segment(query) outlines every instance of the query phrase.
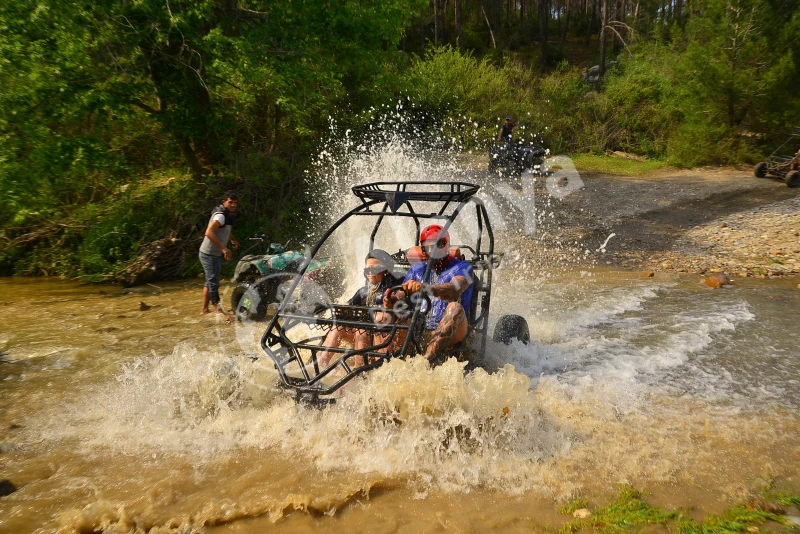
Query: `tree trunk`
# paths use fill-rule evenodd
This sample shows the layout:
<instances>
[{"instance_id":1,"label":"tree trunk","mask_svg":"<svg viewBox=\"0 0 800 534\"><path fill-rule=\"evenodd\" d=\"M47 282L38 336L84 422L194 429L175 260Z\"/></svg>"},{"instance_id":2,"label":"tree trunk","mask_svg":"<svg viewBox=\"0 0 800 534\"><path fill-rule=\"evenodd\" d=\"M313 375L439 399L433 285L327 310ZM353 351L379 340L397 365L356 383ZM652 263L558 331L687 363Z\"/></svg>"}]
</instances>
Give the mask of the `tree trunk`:
<instances>
[{"instance_id":1,"label":"tree trunk","mask_svg":"<svg viewBox=\"0 0 800 534\"><path fill-rule=\"evenodd\" d=\"M439 0L433 0L434 37L434 45L437 46L439 45L439 27L438 6Z\"/></svg>"},{"instance_id":2,"label":"tree trunk","mask_svg":"<svg viewBox=\"0 0 800 534\"><path fill-rule=\"evenodd\" d=\"M541 56L540 59L542 67L546 69L548 62L548 34L549 12L548 0L539 0L539 35Z\"/></svg>"},{"instance_id":3,"label":"tree trunk","mask_svg":"<svg viewBox=\"0 0 800 534\"><path fill-rule=\"evenodd\" d=\"M611 33L612 45L612 52L615 56L618 54L621 48L621 41L617 33L612 31ZM620 21L622 17L621 16L622 6L621 8L622 0L614 0L614 6L613 21Z\"/></svg>"},{"instance_id":4,"label":"tree trunk","mask_svg":"<svg viewBox=\"0 0 800 534\"><path fill-rule=\"evenodd\" d=\"M419 31L421 48L424 52L426 43L425 39L424 16L424 10L420 11L419 24Z\"/></svg>"},{"instance_id":5,"label":"tree trunk","mask_svg":"<svg viewBox=\"0 0 800 534\"><path fill-rule=\"evenodd\" d=\"M597 6L600 0L592 0L592 5L587 34L586 41L586 47L590 46L591 41L592 29L594 21L596 14Z\"/></svg>"},{"instance_id":6,"label":"tree trunk","mask_svg":"<svg viewBox=\"0 0 800 534\"><path fill-rule=\"evenodd\" d=\"M183 137L178 134L174 134L182 154L189 166L195 179L199 179L208 173L199 160L190 142L187 138Z\"/></svg>"},{"instance_id":7,"label":"tree trunk","mask_svg":"<svg viewBox=\"0 0 800 534\"><path fill-rule=\"evenodd\" d=\"M461 0L454 0L454 7L455 11L454 15L455 23L455 30L456 34L457 46L459 50L463 51L464 49L463 37L461 23L462 25L461 16Z\"/></svg>"},{"instance_id":8,"label":"tree trunk","mask_svg":"<svg viewBox=\"0 0 800 534\"><path fill-rule=\"evenodd\" d=\"M484 7L482 6L481 5L481 10L484 16L489 32L491 38L492 44L495 49L497 48L493 30L485 11Z\"/></svg>"},{"instance_id":9,"label":"tree trunk","mask_svg":"<svg viewBox=\"0 0 800 534\"><path fill-rule=\"evenodd\" d=\"M441 30L442 42L446 44L450 41L448 39L447 24L447 6L448 0L442 0L441 19Z\"/></svg>"},{"instance_id":10,"label":"tree trunk","mask_svg":"<svg viewBox=\"0 0 800 534\"><path fill-rule=\"evenodd\" d=\"M567 35L569 27L570 17L570 2L571 1L567 0L566 4L565 17L565 22L562 34L561 33L560 44L564 45Z\"/></svg>"},{"instance_id":11,"label":"tree trunk","mask_svg":"<svg viewBox=\"0 0 800 534\"><path fill-rule=\"evenodd\" d=\"M606 28L608 21L608 0L603 0L601 28L599 34L600 55L599 76L601 77L605 74L606 52Z\"/></svg>"}]
</instances>

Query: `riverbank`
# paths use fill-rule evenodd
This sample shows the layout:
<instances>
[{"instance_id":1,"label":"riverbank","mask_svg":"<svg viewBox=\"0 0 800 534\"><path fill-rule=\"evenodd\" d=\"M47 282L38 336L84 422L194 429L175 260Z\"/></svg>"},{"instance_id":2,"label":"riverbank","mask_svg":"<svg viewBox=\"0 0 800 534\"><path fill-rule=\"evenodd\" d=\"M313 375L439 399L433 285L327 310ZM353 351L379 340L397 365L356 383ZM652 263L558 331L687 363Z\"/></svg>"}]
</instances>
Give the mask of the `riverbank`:
<instances>
[{"instance_id":1,"label":"riverbank","mask_svg":"<svg viewBox=\"0 0 800 534\"><path fill-rule=\"evenodd\" d=\"M508 237L516 250L525 250L524 256L544 266L566 265L581 266L609 265L629 270L699 273L723 271L731 275L763 278L800 276L800 189L789 189L782 181L755 178L749 169L707 169L678 170L666 168L641 176L628 176L580 172L582 187L559 199L549 199L551 213L532 235ZM546 184L536 185L545 194Z\"/></svg>"}]
</instances>

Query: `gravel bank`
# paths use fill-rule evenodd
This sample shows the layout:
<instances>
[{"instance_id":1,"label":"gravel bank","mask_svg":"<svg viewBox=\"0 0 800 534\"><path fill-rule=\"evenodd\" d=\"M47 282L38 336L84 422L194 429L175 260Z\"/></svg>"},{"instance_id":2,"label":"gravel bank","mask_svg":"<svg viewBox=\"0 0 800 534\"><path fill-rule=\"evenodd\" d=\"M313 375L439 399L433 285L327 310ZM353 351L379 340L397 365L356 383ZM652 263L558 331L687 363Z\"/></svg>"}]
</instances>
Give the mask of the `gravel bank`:
<instances>
[{"instance_id":1,"label":"gravel bank","mask_svg":"<svg viewBox=\"0 0 800 534\"><path fill-rule=\"evenodd\" d=\"M700 273L722 271L732 275L767 278L800 276L800 188L789 189L781 181L755 178L750 169L695 169L686 171L664 171L641 177L630 177L588 174L582 175L583 187L562 199L548 199L548 217L543 218L534 233L509 232L504 238L507 250L521 251L521 259L544 267L609 265L632 270ZM544 179L537 183L537 199L545 193Z\"/></svg>"}]
</instances>

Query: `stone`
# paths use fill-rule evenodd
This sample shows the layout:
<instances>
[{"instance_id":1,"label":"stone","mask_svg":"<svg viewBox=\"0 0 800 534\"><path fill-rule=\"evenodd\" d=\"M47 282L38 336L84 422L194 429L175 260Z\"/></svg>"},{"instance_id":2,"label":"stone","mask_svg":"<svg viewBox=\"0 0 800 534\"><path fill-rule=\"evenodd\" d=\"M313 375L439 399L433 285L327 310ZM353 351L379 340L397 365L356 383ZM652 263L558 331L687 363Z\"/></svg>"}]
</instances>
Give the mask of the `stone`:
<instances>
[{"instance_id":1,"label":"stone","mask_svg":"<svg viewBox=\"0 0 800 534\"><path fill-rule=\"evenodd\" d=\"M652 271L648 271L643 273L643 277L649 278L654 277L655 273ZM800 285L799 286L800 288Z\"/></svg>"},{"instance_id":2,"label":"stone","mask_svg":"<svg viewBox=\"0 0 800 534\"><path fill-rule=\"evenodd\" d=\"M748 528L747 526L747 531L752 533L759 532L760 529L758 527L754 526L749 526Z\"/></svg>"},{"instance_id":3,"label":"stone","mask_svg":"<svg viewBox=\"0 0 800 534\"><path fill-rule=\"evenodd\" d=\"M707 277L703 279L703 282L710 287L714 288L718 288L724 285L729 285L732 283L730 279L726 274L722 272L712 273Z\"/></svg>"},{"instance_id":4,"label":"stone","mask_svg":"<svg viewBox=\"0 0 800 534\"><path fill-rule=\"evenodd\" d=\"M141 301L139 304L139 310L142 311L147 311L151 309L153 307L151 306L146 304L145 302Z\"/></svg>"},{"instance_id":5,"label":"stone","mask_svg":"<svg viewBox=\"0 0 800 534\"><path fill-rule=\"evenodd\" d=\"M0 480L0 497L6 496L17 491L17 487L8 479Z\"/></svg>"},{"instance_id":6,"label":"stone","mask_svg":"<svg viewBox=\"0 0 800 534\"><path fill-rule=\"evenodd\" d=\"M573 517L581 519L585 519L591 516L592 515L590 511L589 510L585 508L580 508L582 509L578 509L573 512Z\"/></svg>"}]
</instances>

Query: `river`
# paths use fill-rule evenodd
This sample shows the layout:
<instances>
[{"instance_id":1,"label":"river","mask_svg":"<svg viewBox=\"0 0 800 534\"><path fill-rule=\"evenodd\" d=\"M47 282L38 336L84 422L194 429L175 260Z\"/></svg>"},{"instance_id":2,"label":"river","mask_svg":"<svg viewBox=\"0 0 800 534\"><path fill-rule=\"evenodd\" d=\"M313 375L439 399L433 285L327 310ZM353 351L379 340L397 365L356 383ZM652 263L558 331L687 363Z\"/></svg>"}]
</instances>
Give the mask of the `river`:
<instances>
[{"instance_id":1,"label":"river","mask_svg":"<svg viewBox=\"0 0 800 534\"><path fill-rule=\"evenodd\" d=\"M710 289L693 277L655 276L596 269L566 271L538 280L514 279L501 271L493 304L496 314L514 312L529 318L534 344L489 347L497 363L514 365L492 375L480 370L466 377L454 361L430 371L422 361L392 361L345 391L336 404L320 409L295 404L291 396L276 388L276 376L265 358L251 359L253 333L218 316L199 316L200 280L145 286L134 291L45 279L0 279L0 307L5 316L0 339L0 479L10 479L19 490L0 499L0 531L187 531L203 527L209 532L260 532L271 526L286 532L476 532L494 530L525 532L563 523L557 503L579 495L599 504L612 498L619 483L651 492L650 502L669 508L686 507L700 518L767 486L797 493L800 465L799 292L794 281L738 280L732 288Z\"/></svg>"},{"instance_id":2,"label":"river","mask_svg":"<svg viewBox=\"0 0 800 534\"><path fill-rule=\"evenodd\" d=\"M0 532L261 532L269 528L287 532L522 532L554 530L570 518L558 513L560 504L580 496L597 506L610 502L624 483L649 493L648 502L701 519L764 489L800 493L800 327L800 294L795 281L739 279L733 286L715 290L700 283L698 276L617 272L599 261L605 249L571 242L586 262L542 265L509 245L545 233L557 236L557 200L581 185L577 173L536 185L530 175L515 185L463 169L454 158L435 161L390 140L381 151L350 145L346 134L344 147L320 153L322 182L312 189L319 204L309 206L309 220L331 221L355 202L349 186L376 179L482 180L482 193L506 258L495 274L490 322L505 313L524 315L530 324L533 344L489 345L487 355L498 372L475 371L467 375L454 359L431 370L422 359L393 360L345 388L335 403L321 409L299 404L278 385L274 368L257 346L264 324L238 324L218 315L200 316L201 279L144 286L131 290L48 279L0 278L0 480L9 479L19 489L0 499ZM354 227L338 241L342 256L360 259L367 250L369 230ZM409 236L397 236L391 247L409 243ZM362 281L351 276L351 290Z\"/></svg>"}]
</instances>

